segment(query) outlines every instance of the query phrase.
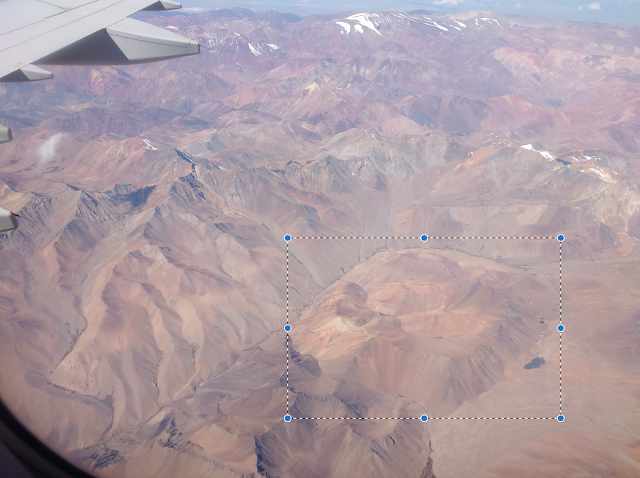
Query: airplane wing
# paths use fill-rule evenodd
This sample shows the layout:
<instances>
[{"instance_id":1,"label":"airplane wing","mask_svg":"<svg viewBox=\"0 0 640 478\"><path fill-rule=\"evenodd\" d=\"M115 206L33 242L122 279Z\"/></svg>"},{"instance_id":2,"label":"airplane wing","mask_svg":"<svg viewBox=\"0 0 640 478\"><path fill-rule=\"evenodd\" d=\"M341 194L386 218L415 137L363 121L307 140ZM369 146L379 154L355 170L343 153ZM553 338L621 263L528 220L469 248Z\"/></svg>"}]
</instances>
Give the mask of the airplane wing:
<instances>
[{"instance_id":1,"label":"airplane wing","mask_svg":"<svg viewBox=\"0 0 640 478\"><path fill-rule=\"evenodd\" d=\"M46 64L122 64L139 63L190 55L199 54L199 45L195 42L171 32L127 17L141 10L169 10L182 7L179 3L166 0L2 0L0 4L0 81L32 81L51 76L41 68L33 67L33 63Z\"/></svg>"},{"instance_id":2,"label":"airplane wing","mask_svg":"<svg viewBox=\"0 0 640 478\"><path fill-rule=\"evenodd\" d=\"M150 62L191 55L199 54L200 48L198 43L164 29L127 17L139 11L160 11L182 8L179 3L169 0L0 0L0 82L19 82L43 80L52 78L54 74L36 65L121 65ZM14 216L6 210L0 210L0 232L13 229L17 226ZM13 140L11 130L0 124L0 144Z\"/></svg>"}]
</instances>

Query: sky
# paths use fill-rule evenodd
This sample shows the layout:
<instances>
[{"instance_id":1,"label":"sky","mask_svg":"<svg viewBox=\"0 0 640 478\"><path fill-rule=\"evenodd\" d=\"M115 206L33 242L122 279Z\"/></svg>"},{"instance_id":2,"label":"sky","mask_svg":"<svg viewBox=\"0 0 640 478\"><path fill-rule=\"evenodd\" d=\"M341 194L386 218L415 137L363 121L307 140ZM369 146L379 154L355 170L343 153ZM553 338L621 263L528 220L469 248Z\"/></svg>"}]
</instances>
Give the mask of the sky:
<instances>
[{"instance_id":1,"label":"sky","mask_svg":"<svg viewBox=\"0 0 640 478\"><path fill-rule=\"evenodd\" d=\"M192 12L208 9L239 7L251 9L257 12L272 9L285 13L293 13L303 16L312 14L351 11L382 11L395 10L408 11L420 9L438 13L447 13L463 10L491 10L504 15L516 15L576 21L619 23L640 26L640 0L603 0L595 2L588 0L434 0L430 1L410 0L181 0L185 11Z\"/></svg>"}]
</instances>

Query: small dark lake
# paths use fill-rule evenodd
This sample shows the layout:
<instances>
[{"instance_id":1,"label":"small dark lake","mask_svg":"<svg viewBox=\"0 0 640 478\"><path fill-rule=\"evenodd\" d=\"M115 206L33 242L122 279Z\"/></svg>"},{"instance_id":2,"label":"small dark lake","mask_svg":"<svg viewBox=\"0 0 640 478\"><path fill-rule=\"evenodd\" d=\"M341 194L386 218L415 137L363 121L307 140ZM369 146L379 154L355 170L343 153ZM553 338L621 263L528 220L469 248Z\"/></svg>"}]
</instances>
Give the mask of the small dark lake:
<instances>
[{"instance_id":1,"label":"small dark lake","mask_svg":"<svg viewBox=\"0 0 640 478\"><path fill-rule=\"evenodd\" d=\"M524 369L528 369L526 370L538 368L542 365L546 363L543 357L537 357L532 360L532 361L525 365L524 364Z\"/></svg>"}]
</instances>

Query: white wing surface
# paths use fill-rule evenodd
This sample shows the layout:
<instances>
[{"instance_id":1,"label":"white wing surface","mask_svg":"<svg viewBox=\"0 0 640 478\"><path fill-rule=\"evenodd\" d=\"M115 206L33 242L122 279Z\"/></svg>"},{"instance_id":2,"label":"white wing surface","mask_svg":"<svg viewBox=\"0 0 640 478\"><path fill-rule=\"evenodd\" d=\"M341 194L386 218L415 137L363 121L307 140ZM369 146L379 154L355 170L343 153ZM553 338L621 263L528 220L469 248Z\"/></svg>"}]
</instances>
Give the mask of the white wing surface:
<instances>
[{"instance_id":1,"label":"white wing surface","mask_svg":"<svg viewBox=\"0 0 640 478\"><path fill-rule=\"evenodd\" d=\"M197 43L161 28L126 18L141 10L159 10L180 8L180 4L165 0L5 0L0 2L0 81L32 81L36 79L45 79L42 74L30 74L21 70L34 63L47 64L117 64L138 63L198 54L200 49Z\"/></svg>"},{"instance_id":2,"label":"white wing surface","mask_svg":"<svg viewBox=\"0 0 640 478\"><path fill-rule=\"evenodd\" d=\"M0 82L21 82L43 80L53 78L52 73L35 65L119 65L149 62L197 54L201 51L198 43L158 27L127 17L141 10L153 11L170 10L181 8L180 4L170 0L0 0ZM17 221L11 212L0 208L0 233L17 228ZM11 141L12 136L10 128L0 125L0 144Z\"/></svg>"}]
</instances>

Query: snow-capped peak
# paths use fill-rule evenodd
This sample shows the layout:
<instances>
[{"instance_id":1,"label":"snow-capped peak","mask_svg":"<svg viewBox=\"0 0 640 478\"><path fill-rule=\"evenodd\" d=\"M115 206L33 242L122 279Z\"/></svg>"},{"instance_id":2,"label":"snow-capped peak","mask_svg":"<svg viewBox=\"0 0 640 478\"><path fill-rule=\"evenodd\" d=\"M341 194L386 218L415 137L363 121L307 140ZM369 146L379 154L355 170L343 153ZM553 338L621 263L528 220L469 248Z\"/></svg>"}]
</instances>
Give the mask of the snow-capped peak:
<instances>
[{"instance_id":1,"label":"snow-capped peak","mask_svg":"<svg viewBox=\"0 0 640 478\"><path fill-rule=\"evenodd\" d=\"M349 16L345 20L350 20L357 21L360 25L365 27L376 33L378 35L383 36L378 30L376 26L372 20L372 15L367 13L360 13Z\"/></svg>"}]
</instances>

